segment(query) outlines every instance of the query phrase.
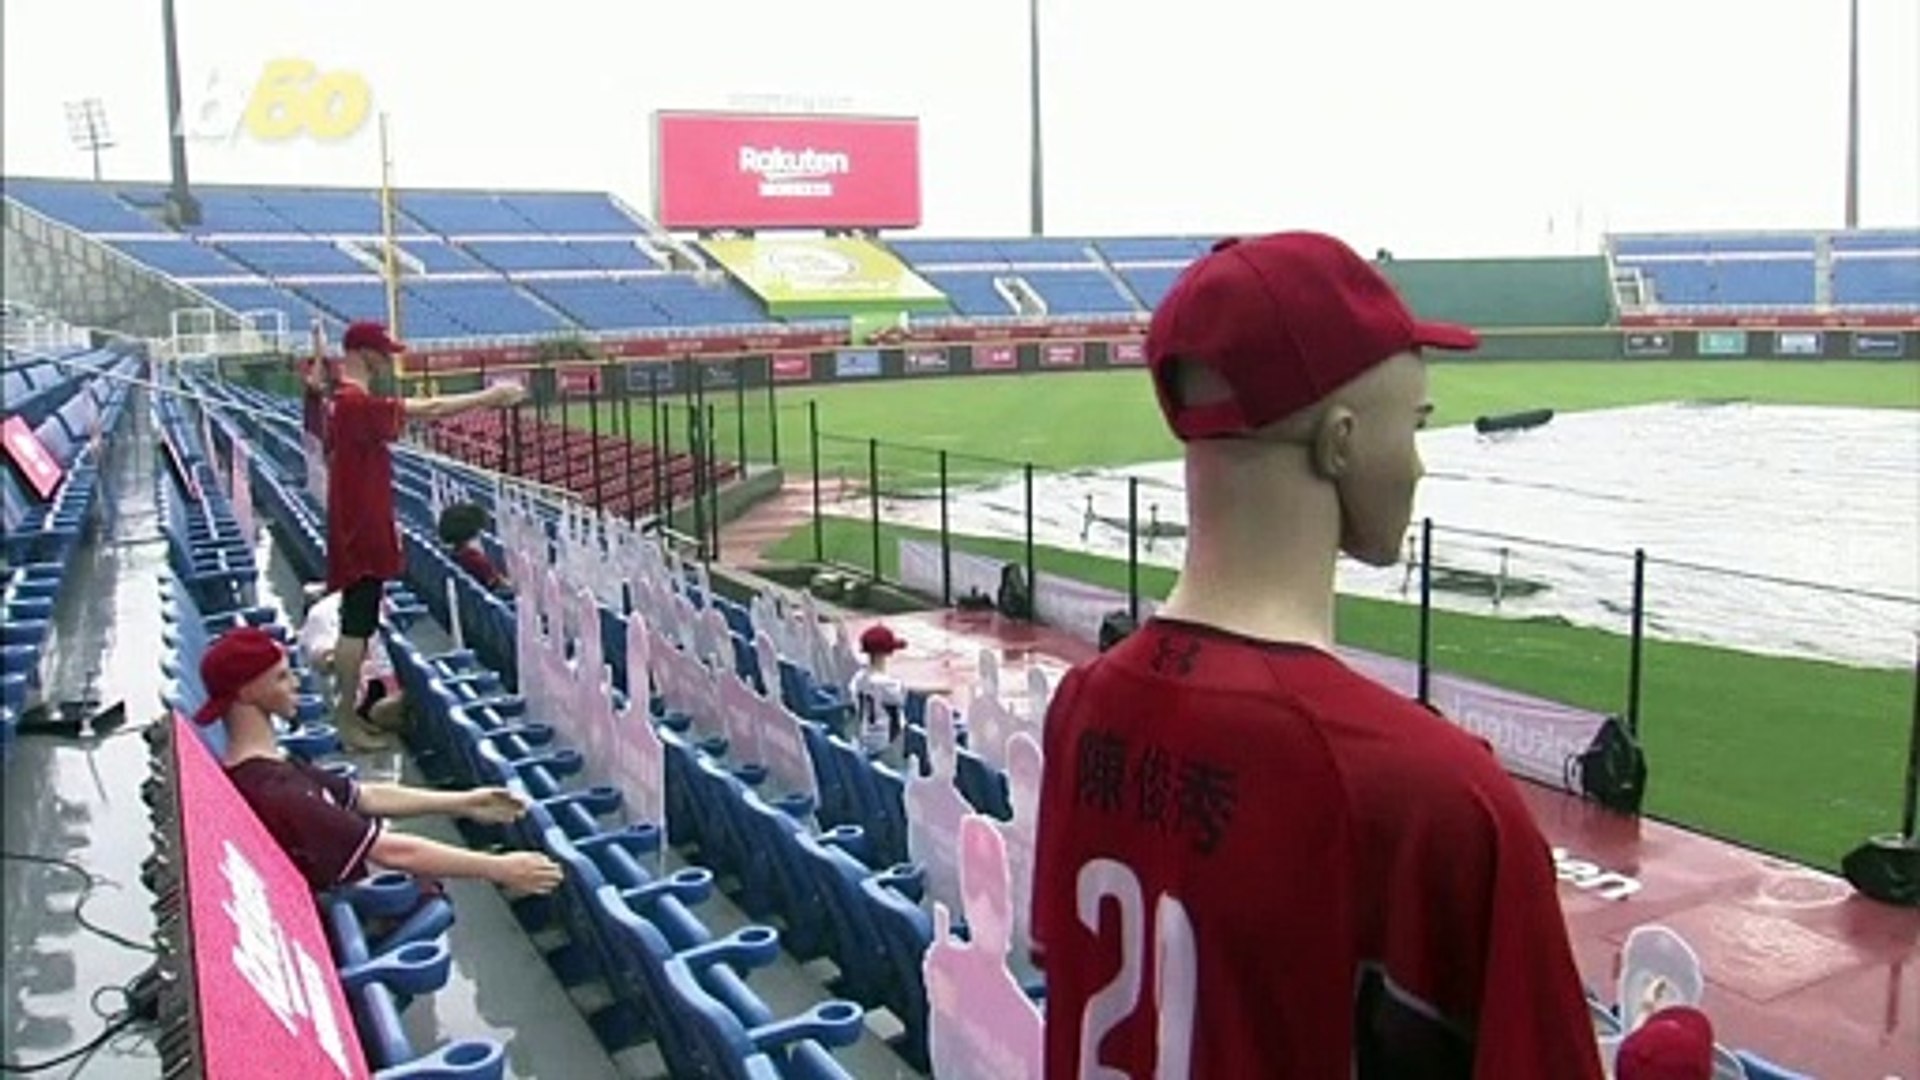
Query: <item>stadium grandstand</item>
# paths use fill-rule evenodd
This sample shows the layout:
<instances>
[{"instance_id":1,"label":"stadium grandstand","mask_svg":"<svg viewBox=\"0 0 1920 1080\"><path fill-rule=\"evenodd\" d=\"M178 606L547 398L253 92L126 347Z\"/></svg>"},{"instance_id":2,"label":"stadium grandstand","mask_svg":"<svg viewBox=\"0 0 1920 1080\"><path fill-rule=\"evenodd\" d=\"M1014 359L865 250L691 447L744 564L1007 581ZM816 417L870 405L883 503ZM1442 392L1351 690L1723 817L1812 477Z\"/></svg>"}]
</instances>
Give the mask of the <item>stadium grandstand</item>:
<instances>
[{"instance_id":1,"label":"stadium grandstand","mask_svg":"<svg viewBox=\"0 0 1920 1080\"><path fill-rule=\"evenodd\" d=\"M652 204L593 168L470 174L474 187L394 185L383 111L378 185L208 182L207 175L370 180L359 171L202 169L189 181L172 1L165 2L172 175L144 181L102 177L98 102L69 105L72 140L94 156L94 177L5 176L0 736L6 779L6 1074L316 1080L1042 1079L1049 979L1030 924L1048 710L1065 677L1151 618L1190 531L1166 431L1119 430L1151 412L1146 329L1184 271L1238 233L1163 226L1059 235L1044 228L1038 4L1033 4L1031 234L954 236L922 225L921 118L802 107L654 113ZM1341 577L1339 661L1485 743L1549 845L1560 917L1585 999L1566 978L1567 1042L1627 1080L1623 1047L1658 1005L1696 1005L1712 1023L1688 1080L1920 1079L1920 705L1907 764L1906 627L1920 609L1898 581L1819 581L1650 557L1637 530L1531 539L1459 527L1452 566L1427 515L1376 595ZM1822 447L1872 493L1909 444L1897 418L1838 445L1812 404L1910 408L1920 347L1920 227L1859 225L1851 176L1844 225L1596 233L1508 256L1376 255L1372 262L1422 317L1473 326L1479 346L1433 362L1435 443L1490 466L1483 476L1435 466L1424 490L1520 492L1516 518L1552 503L1647 524L1649 477L1589 485L1567 459L1620 445L1550 441L1601 412L1633 413L1625 441L1762 385L1805 426L1729 448L1771 468L1767 440ZM293 712L259 742L366 829L343 872L323 889L236 778L229 727L192 719L235 702L202 663L225 636L257 629L286 650ZM332 669L340 619L328 544L363 508L328 487L358 442L390 473L401 572L380 586L366 687L400 701L390 749L358 748ZM1105 801L1174 836L1234 800L1189 760L1081 743L1079 803ZM1123 1010L1169 1059L1194 1033L1154 1027L1186 909L1159 895L1144 932L1132 906L1081 888L1081 921L1154 934ZM530 896L497 879L385 869L368 854L394 834L441 841L461 866L551 860L559 885ZM1726 610L1806 587L1829 624L1790 627L1787 646L1687 635ZM1912 548L1913 528L1857 501L1832 512L1857 560ZM1713 476L1732 490L1716 531L1767 532L1773 490ZM338 442L352 365L369 365L381 428ZM1715 727L1640 707L1651 683L1714 713ZM1525 1000L1481 1002L1478 1031L1529 1030ZM389 823L362 812L370 783L413 788ZM1866 834L1894 781L1905 769L1900 832ZM1499 455L1544 444L1560 455L1543 481ZM501 390L451 416L406 400ZM1808 643L1854 621L1862 660ZM1669 580L1687 573L1720 605L1699 616ZM478 811L499 787L526 803L524 816ZM874 428L842 431L820 416L844 405ZM1559 593L1600 613L1586 622L1544 605Z\"/></svg>"},{"instance_id":2,"label":"stadium grandstand","mask_svg":"<svg viewBox=\"0 0 1920 1080\"><path fill-rule=\"evenodd\" d=\"M850 671L846 625L771 589L731 599L678 550L622 526L593 548L579 546L588 507L636 523L748 481L749 466L691 446L675 451L529 409L441 422L402 460L398 483L410 573L391 595L384 633L417 716L412 752L436 784L518 783L541 801L528 829L462 833L462 840L545 850L567 868L567 885L553 903L511 909L529 933L566 935L556 972L604 984L613 1004L582 1014L608 1054L646 1045L671 1075L879 1075L932 1068L929 1028L939 1023L919 967L932 930L900 773L865 760L837 731ZM86 333L22 300L8 304L7 412L43 446L53 486L42 492L11 470L4 479L9 561L6 728L49 706L41 690L55 605L83 584L53 569L75 558L108 489L102 457L123 432L149 433L163 450L159 470L119 481L145 485L168 538L160 595L170 699L186 712L198 704L194 660L219 628L261 618L291 634L296 607L265 604L251 518L263 514L279 562L299 581L324 574L324 530L288 399L211 376L204 349L291 353L311 320L335 324L383 312L390 252L408 334L430 367L436 356L514 358L541 341L598 342L617 361L623 344L762 352L799 339L833 356L858 342L846 317L783 318L763 286L730 270L722 240L673 234L605 192L399 191L390 229L375 191L204 185L200 224L175 230L156 212L161 186L24 179L6 181L9 277L19 294L93 315ZM1383 261L1383 268L1428 310L1519 334L1594 335L1619 356L1639 319L1650 325L1903 325L1920 311L1920 232L1856 230L1806 233L1618 235L1590 258ZM903 343L1013 327L1044 340L1049 325L1101 343L1110 362L1209 237L936 239L872 236L850 241L882 250L941 298L878 334L892 370ZM390 875L333 895L321 910L360 1050L381 1075L501 1076L506 1048L452 1029L419 1038L401 1018L408 997L446 983L451 906ZM615 705L571 717L568 678L519 638L535 627L461 571L432 538L436 513L454 498L481 501L502 525L485 542L502 564L524 568L516 545L543 534L561 543L563 579L630 582L579 615L583 647L612 668ZM715 657L742 693L774 695L785 719L750 736L705 711L671 655ZM646 796L645 766L620 755L606 725L626 709L633 662L651 653L665 792ZM776 1008L744 982L700 983L720 957L742 976L785 949L785 962L830 961L829 1000L783 988ZM1005 760L961 749L956 784L973 807L1007 813ZM193 730L162 723L148 741L187 795ZM722 875L746 917L778 919L781 935L701 913ZM306 728L284 741L291 752L324 757L336 749L309 696ZM657 868L664 842L645 798L660 797L682 867ZM750 779L774 768L786 801L768 801ZM131 390L178 371L130 417ZM1746 1051L1745 1076L1791 1075ZM801 374L831 380L847 372L824 359ZM457 627L465 649L449 653L440 627ZM386 975L354 974L385 955ZM396 930L381 912L413 912ZM807 624L839 634L793 636Z\"/></svg>"}]
</instances>

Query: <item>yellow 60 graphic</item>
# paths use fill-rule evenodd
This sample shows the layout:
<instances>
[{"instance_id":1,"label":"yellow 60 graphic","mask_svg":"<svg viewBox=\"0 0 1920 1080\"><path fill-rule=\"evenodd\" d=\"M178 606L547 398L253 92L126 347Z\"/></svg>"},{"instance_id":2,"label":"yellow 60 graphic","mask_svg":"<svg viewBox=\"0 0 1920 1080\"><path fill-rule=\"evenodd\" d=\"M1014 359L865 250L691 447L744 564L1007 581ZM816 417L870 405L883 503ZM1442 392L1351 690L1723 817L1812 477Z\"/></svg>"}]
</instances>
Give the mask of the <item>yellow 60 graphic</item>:
<instances>
[{"instance_id":1,"label":"yellow 60 graphic","mask_svg":"<svg viewBox=\"0 0 1920 1080\"><path fill-rule=\"evenodd\" d=\"M305 134L318 141L337 140L351 135L365 123L372 107L371 92L364 78L350 70L321 72L313 62L298 58L270 60L250 97L242 121L244 130L254 138L271 142L284 141Z\"/></svg>"}]
</instances>

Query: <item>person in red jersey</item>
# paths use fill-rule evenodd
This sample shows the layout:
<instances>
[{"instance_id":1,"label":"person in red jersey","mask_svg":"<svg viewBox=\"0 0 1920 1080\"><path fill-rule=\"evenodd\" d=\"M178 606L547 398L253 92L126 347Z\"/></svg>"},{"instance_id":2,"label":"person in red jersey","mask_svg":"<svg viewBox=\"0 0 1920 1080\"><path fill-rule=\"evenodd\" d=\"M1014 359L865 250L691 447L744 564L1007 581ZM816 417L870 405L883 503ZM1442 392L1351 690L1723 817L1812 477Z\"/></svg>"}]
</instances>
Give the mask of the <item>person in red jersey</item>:
<instances>
[{"instance_id":1,"label":"person in red jersey","mask_svg":"<svg viewBox=\"0 0 1920 1080\"><path fill-rule=\"evenodd\" d=\"M1046 973L1048 1077L1600 1080L1598 1045L1568 943L1549 849L1491 750L1459 728L1351 670L1334 655L1335 560L1342 553L1376 566L1396 561L1422 471L1414 436L1430 414L1422 349L1472 349L1471 330L1416 321L1385 278L1341 242L1315 233L1290 233L1218 244L1184 273L1154 313L1145 347L1161 408L1184 448L1190 531L1183 572L1165 606L1133 635L1065 677L1046 716L1033 906L1035 952Z\"/></svg>"},{"instance_id":2,"label":"person in red jersey","mask_svg":"<svg viewBox=\"0 0 1920 1080\"><path fill-rule=\"evenodd\" d=\"M527 810L523 798L503 787L435 792L388 783L359 782L286 757L278 746L272 718L292 718L296 709L297 681L278 642L267 632L252 626L232 630L213 643L202 656L200 672L207 699L191 719L201 726L223 721L227 738L223 764L232 784L316 892L366 876L376 865L419 875L427 888L438 888L429 878L479 878L518 894L543 894L557 888L562 876L558 864L537 851L496 854L472 851L384 828L382 819L447 814L498 825L518 819Z\"/></svg>"},{"instance_id":3,"label":"person in red jersey","mask_svg":"<svg viewBox=\"0 0 1920 1080\"><path fill-rule=\"evenodd\" d=\"M327 588L342 593L340 635L335 648L335 725L349 750L392 749L397 740L360 719L355 710L355 697L368 640L376 627L385 581L401 576L406 568L394 508L391 444L400 437L407 419L434 420L481 408L510 406L524 399L525 389L507 383L466 394L405 399L376 395L370 388L376 377L391 377L394 357L405 350L376 322L356 322L346 330L343 341L344 356L331 398L326 430L328 493L327 527Z\"/></svg>"},{"instance_id":4,"label":"person in red jersey","mask_svg":"<svg viewBox=\"0 0 1920 1080\"><path fill-rule=\"evenodd\" d=\"M504 572L490 559L482 540L482 534L490 524L484 507L471 503L459 503L443 509L437 523L440 538L456 563L468 572L482 587L498 595L509 596L513 593L512 583Z\"/></svg>"}]
</instances>

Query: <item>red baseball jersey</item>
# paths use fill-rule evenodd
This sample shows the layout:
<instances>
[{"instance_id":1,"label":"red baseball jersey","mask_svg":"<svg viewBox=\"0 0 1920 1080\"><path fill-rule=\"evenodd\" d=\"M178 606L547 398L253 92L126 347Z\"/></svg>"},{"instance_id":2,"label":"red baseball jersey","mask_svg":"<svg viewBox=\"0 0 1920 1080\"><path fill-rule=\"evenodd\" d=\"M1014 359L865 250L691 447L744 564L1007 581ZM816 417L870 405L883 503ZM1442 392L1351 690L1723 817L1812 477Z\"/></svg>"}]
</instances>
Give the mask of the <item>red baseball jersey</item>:
<instances>
[{"instance_id":1,"label":"red baseball jersey","mask_svg":"<svg viewBox=\"0 0 1920 1080\"><path fill-rule=\"evenodd\" d=\"M333 396L327 420L328 493L327 546L329 589L343 589L367 578L388 580L400 577L405 567L396 520L390 444L401 436L405 422L404 404L398 399L371 395L355 384L343 383Z\"/></svg>"},{"instance_id":2,"label":"red baseball jersey","mask_svg":"<svg viewBox=\"0 0 1920 1080\"><path fill-rule=\"evenodd\" d=\"M356 811L358 788L354 781L294 760L256 757L243 760L226 770L231 782L313 889L319 892L367 873L366 859L379 835L380 824Z\"/></svg>"},{"instance_id":3,"label":"red baseball jersey","mask_svg":"<svg viewBox=\"0 0 1920 1080\"><path fill-rule=\"evenodd\" d=\"M1493 754L1473 737L1313 648L1261 642L1159 618L1064 680L1047 715L1034 890L1033 933L1047 979L1047 1076L1159 1078L1261 1076L1325 1080L1434 1078L1600 1080L1597 1042L1567 940L1549 848Z\"/></svg>"}]
</instances>

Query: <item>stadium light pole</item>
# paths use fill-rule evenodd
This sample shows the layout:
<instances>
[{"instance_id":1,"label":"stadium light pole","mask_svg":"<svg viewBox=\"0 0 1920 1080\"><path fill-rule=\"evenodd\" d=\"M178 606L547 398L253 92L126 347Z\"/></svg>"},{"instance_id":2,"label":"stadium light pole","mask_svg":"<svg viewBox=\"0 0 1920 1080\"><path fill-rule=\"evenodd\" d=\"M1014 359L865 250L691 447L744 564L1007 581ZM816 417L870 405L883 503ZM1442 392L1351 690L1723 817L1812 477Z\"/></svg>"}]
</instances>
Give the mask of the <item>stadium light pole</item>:
<instances>
[{"instance_id":1,"label":"stadium light pole","mask_svg":"<svg viewBox=\"0 0 1920 1080\"><path fill-rule=\"evenodd\" d=\"M166 87L170 131L171 183L168 201L170 219L177 225L195 225L201 222L200 206L190 192L189 184L177 42L177 29L173 0L162 0L163 31Z\"/></svg>"},{"instance_id":2,"label":"stadium light pole","mask_svg":"<svg viewBox=\"0 0 1920 1080\"><path fill-rule=\"evenodd\" d=\"M91 154L93 179L97 184L102 178L100 151L115 146L108 127L103 105L98 98L88 98L78 101L66 102L66 109L70 138L76 147Z\"/></svg>"},{"instance_id":3,"label":"stadium light pole","mask_svg":"<svg viewBox=\"0 0 1920 1080\"><path fill-rule=\"evenodd\" d=\"M1847 229L1857 229L1859 221L1860 90L1860 0L1850 0L1848 91L1848 124L1845 172L1845 187L1844 224Z\"/></svg>"},{"instance_id":4,"label":"stadium light pole","mask_svg":"<svg viewBox=\"0 0 1920 1080\"><path fill-rule=\"evenodd\" d=\"M1038 237L1044 235L1044 180L1042 142L1041 51L1040 44L1040 0L1029 0L1030 30L1029 38L1030 52L1030 226L1031 236Z\"/></svg>"}]
</instances>

